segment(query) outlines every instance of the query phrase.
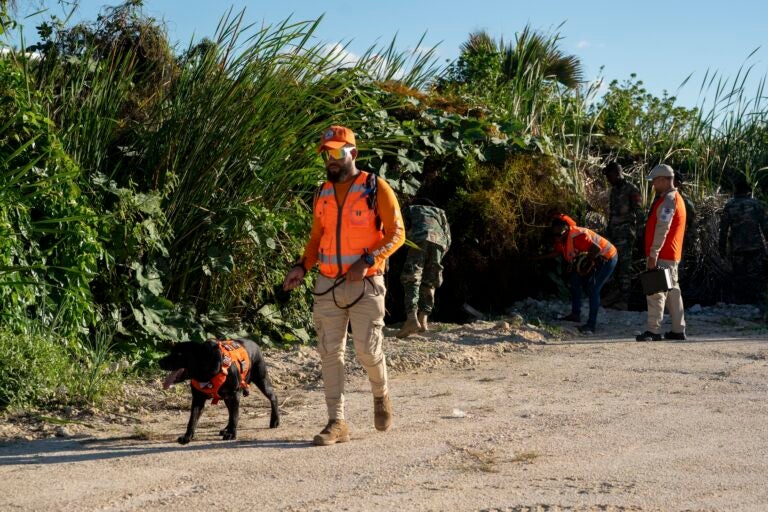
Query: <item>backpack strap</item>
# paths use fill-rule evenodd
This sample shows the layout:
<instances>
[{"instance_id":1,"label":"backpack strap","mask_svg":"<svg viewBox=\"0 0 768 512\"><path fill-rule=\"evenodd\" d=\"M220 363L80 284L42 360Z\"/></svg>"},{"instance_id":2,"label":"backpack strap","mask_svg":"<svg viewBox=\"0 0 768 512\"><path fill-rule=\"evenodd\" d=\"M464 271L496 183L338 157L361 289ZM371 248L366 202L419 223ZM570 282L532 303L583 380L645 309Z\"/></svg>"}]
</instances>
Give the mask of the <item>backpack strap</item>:
<instances>
[{"instance_id":1,"label":"backpack strap","mask_svg":"<svg viewBox=\"0 0 768 512\"><path fill-rule=\"evenodd\" d=\"M380 232L383 228L383 223L378 211L378 198L377 194L378 190L378 177L373 173L368 173L365 184L365 187L367 191L366 201L369 208L374 211L376 218L376 227Z\"/></svg>"}]
</instances>

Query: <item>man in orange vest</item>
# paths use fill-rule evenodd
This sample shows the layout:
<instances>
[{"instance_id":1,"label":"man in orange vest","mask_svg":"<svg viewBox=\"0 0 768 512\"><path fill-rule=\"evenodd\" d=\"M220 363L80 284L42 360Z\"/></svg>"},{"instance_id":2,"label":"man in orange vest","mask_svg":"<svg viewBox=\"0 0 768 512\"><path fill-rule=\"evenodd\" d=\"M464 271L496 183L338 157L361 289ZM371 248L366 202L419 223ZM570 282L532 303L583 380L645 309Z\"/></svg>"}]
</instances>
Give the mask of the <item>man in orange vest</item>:
<instances>
[{"instance_id":1,"label":"man in orange vest","mask_svg":"<svg viewBox=\"0 0 768 512\"><path fill-rule=\"evenodd\" d=\"M318 150L326 161L327 180L315 194L311 234L302 257L288 273L283 284L284 290L290 290L300 285L308 271L317 263L320 271L314 289L313 318L317 333L317 347L321 358L322 374L329 420L326 426L313 440L314 445L329 445L350 440L350 433L344 414L345 351L348 326L351 322L355 349L358 359L367 372L374 397L374 425L377 430L386 431L392 424L392 405L389 397L386 362L382 347L386 289L383 276L386 259L404 243L404 228L396 195L386 181L373 174L359 170L356 166L357 151L355 137L351 130L342 126L331 126L322 135Z\"/></svg>"},{"instance_id":2,"label":"man in orange vest","mask_svg":"<svg viewBox=\"0 0 768 512\"><path fill-rule=\"evenodd\" d=\"M659 267L669 268L673 287L667 292L661 292L647 296L647 330L636 337L636 341L660 341L662 337L660 331L666 302L672 324L672 330L664 334L664 338L670 340L685 340L685 322L682 298L678 280L678 266L681 260L686 223L686 210L683 198L673 186L674 172L670 165L660 164L653 168L646 179L652 183L656 196L650 210L645 229L645 252L647 259L647 266L649 270Z\"/></svg>"},{"instance_id":3,"label":"man in orange vest","mask_svg":"<svg viewBox=\"0 0 768 512\"><path fill-rule=\"evenodd\" d=\"M553 254L560 254L572 267L570 279L572 307L571 313L562 319L577 322L581 322L581 299L582 287L586 285L589 301L589 316L586 324L579 326L579 331L585 334L590 334L595 331L597 318L600 305L600 294L601 290L615 269L618 259L618 252L611 242L586 228L580 227L568 215L560 214L553 218L550 229L555 239L554 250Z\"/></svg>"}]
</instances>

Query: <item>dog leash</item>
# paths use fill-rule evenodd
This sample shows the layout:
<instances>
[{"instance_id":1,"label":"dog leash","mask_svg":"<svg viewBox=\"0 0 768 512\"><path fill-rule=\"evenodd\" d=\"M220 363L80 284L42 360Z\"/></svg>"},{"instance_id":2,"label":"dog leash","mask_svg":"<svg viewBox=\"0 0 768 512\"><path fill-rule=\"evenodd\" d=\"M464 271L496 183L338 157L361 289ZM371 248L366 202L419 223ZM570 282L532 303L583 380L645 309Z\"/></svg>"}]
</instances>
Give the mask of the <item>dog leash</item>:
<instances>
[{"instance_id":1,"label":"dog leash","mask_svg":"<svg viewBox=\"0 0 768 512\"><path fill-rule=\"evenodd\" d=\"M375 292L374 296L378 296L379 294L370 276L365 276L363 280L363 288L359 296L353 301L350 304L343 306L338 303L335 293L336 288L346 281L346 274L343 274L336 278L333 285L326 290L318 293L314 291L310 292L316 296L322 296L331 293L335 306L341 309L349 309L359 302L365 295L367 283L370 283Z\"/></svg>"}]
</instances>

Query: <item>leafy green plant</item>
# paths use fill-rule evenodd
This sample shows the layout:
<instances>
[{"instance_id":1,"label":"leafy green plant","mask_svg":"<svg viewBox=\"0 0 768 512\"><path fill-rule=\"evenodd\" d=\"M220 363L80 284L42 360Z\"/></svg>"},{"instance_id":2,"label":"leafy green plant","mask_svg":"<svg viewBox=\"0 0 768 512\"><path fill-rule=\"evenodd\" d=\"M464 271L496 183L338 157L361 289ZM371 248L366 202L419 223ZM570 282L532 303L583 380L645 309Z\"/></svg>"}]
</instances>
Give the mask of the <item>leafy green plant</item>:
<instances>
[{"instance_id":1,"label":"leafy green plant","mask_svg":"<svg viewBox=\"0 0 768 512\"><path fill-rule=\"evenodd\" d=\"M564 54L560 48L561 37L557 31L550 35L540 33L527 26L516 35L513 43L506 43L503 39L495 40L485 32L472 33L462 47L462 52L459 58L436 83L437 89L444 93L455 93L469 95L506 118L505 122L519 122L535 135L543 135L540 129L547 107L560 92L570 89L575 90L581 82L583 73L579 59L575 56Z\"/></svg>"},{"instance_id":2,"label":"leafy green plant","mask_svg":"<svg viewBox=\"0 0 768 512\"><path fill-rule=\"evenodd\" d=\"M0 332L0 350L4 355L0 360L0 409L13 408L46 404L53 401L64 400L76 386L76 372L72 362L72 355L57 337L48 332L26 332L22 334L3 328Z\"/></svg>"},{"instance_id":3,"label":"leafy green plant","mask_svg":"<svg viewBox=\"0 0 768 512\"><path fill-rule=\"evenodd\" d=\"M0 312L5 322L22 326L27 316L50 320L50 311L59 311L58 326L67 334L81 332L95 321L96 313L89 285L104 251L97 237L98 218L78 184L80 170L64 151L51 122L42 112L40 94L29 94L23 72L15 63L0 59L0 147L0 227L3 241L0 245L0 297L2 301Z\"/></svg>"},{"instance_id":4,"label":"leafy green plant","mask_svg":"<svg viewBox=\"0 0 768 512\"><path fill-rule=\"evenodd\" d=\"M689 109L676 105L676 97L665 92L658 98L646 90L642 81L632 74L629 80L622 82L615 80L609 84L608 90L601 100L593 109L598 129L603 133L606 149L613 152L623 160L641 160L652 163L674 161L676 152L688 150L691 142L691 128L698 115L697 109Z\"/></svg>"}]
</instances>

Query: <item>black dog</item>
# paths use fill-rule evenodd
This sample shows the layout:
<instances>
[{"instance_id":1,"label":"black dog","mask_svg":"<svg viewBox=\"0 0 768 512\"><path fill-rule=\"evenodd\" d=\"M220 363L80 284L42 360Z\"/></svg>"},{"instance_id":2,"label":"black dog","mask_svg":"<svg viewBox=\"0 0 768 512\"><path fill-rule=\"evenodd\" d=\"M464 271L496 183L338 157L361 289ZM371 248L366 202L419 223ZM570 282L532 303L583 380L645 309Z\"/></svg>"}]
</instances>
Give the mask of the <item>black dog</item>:
<instances>
[{"instance_id":1,"label":"black dog","mask_svg":"<svg viewBox=\"0 0 768 512\"><path fill-rule=\"evenodd\" d=\"M220 397L227 406L229 417L226 427L219 432L224 441L236 439L241 393L248 396L248 384L253 382L271 402L270 428L276 428L279 424L279 415L277 399L267 374L267 368L259 348L254 341L239 338L231 347L244 348L250 363L246 374L241 376L237 364L232 364L225 375L219 376L229 357L225 350L220 349L219 340L210 340L204 343L184 342L173 345L170 354L160 359L159 364L161 368L170 372L164 383L165 389L178 382L192 379L192 398L191 411L186 433L177 439L180 444L187 444L194 436L197 423L207 400L212 397L214 405ZM200 390L199 382L209 386L217 377L222 381L214 396Z\"/></svg>"}]
</instances>

